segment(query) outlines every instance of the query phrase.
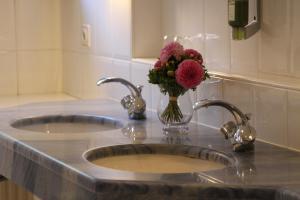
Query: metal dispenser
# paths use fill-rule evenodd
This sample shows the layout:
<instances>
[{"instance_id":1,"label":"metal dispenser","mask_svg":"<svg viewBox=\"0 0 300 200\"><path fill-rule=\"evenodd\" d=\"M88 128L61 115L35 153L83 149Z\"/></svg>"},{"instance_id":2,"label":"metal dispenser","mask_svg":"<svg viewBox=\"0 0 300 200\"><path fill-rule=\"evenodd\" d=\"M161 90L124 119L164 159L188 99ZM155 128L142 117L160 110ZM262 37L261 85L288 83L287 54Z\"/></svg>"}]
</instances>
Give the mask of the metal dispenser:
<instances>
[{"instance_id":1,"label":"metal dispenser","mask_svg":"<svg viewBox=\"0 0 300 200\"><path fill-rule=\"evenodd\" d=\"M260 29L261 25L261 0L228 0L228 16L229 24L232 28L232 36L233 40L242 40L250 38L253 35Z\"/></svg>"}]
</instances>

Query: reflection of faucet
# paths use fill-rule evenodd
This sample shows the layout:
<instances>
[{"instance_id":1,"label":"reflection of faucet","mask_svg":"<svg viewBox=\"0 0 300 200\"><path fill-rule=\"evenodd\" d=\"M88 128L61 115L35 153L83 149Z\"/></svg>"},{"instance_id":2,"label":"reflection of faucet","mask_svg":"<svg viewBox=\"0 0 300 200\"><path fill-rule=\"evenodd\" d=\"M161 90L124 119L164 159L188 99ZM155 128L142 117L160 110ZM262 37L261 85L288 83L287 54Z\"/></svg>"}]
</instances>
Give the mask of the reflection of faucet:
<instances>
[{"instance_id":1,"label":"reflection of faucet","mask_svg":"<svg viewBox=\"0 0 300 200\"><path fill-rule=\"evenodd\" d=\"M196 102L193 107L195 111L199 109L204 107L215 106L220 106L225 108L230 112L231 112L234 117L236 122L229 121L222 126L220 130L224 135L226 139L231 139L231 142L233 146L233 150L235 151L239 151L252 150L254 147L254 142L256 137L256 133L255 129L251 126L250 126L248 120L249 122L250 117L241 111L235 106L231 104L224 101L218 100L202 100L204 101Z\"/></svg>"},{"instance_id":2,"label":"reflection of faucet","mask_svg":"<svg viewBox=\"0 0 300 200\"><path fill-rule=\"evenodd\" d=\"M130 123L128 124L123 129L122 127L122 132L126 137L130 138L133 144L141 144L147 137L147 132L146 128L144 124Z\"/></svg>"},{"instance_id":3,"label":"reflection of faucet","mask_svg":"<svg viewBox=\"0 0 300 200\"><path fill-rule=\"evenodd\" d=\"M118 82L124 85L130 90L131 94L132 95L125 96L121 101L122 106L126 109L128 110L129 118L132 119L138 120L145 119L146 102L145 101L142 97L141 93L142 89L142 86L136 86L126 80L121 78L108 77L106 78L101 78L101 79L97 81L97 86L100 86L101 84L114 82Z\"/></svg>"}]
</instances>

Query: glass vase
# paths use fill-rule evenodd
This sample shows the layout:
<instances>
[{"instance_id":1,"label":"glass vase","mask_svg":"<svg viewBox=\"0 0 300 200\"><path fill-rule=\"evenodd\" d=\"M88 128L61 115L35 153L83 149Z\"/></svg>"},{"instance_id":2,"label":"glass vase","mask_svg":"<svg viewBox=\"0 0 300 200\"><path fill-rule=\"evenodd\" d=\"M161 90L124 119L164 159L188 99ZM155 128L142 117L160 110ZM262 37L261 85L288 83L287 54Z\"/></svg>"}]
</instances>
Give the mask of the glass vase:
<instances>
[{"instance_id":1,"label":"glass vase","mask_svg":"<svg viewBox=\"0 0 300 200\"><path fill-rule=\"evenodd\" d=\"M191 121L193 113L192 101L189 92L185 92L184 95L181 95L177 97L174 97L167 94L165 95L161 93L160 96L159 103L158 101L157 114L159 119L164 125L164 126L163 130L165 134L172 133L187 133L188 131L188 123Z\"/></svg>"}]
</instances>

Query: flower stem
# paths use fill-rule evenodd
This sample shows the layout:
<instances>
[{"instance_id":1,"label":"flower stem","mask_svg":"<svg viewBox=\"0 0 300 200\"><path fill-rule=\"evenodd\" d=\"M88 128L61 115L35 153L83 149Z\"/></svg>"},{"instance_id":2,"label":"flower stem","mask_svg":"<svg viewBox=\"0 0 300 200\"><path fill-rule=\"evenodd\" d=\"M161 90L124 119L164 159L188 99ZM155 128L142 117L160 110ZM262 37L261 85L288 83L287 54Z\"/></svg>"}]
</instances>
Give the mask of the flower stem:
<instances>
[{"instance_id":1,"label":"flower stem","mask_svg":"<svg viewBox=\"0 0 300 200\"><path fill-rule=\"evenodd\" d=\"M178 105L177 99L176 97L176 101L174 97L170 97L170 99L168 105L164 111L161 115L162 119L164 119L164 121L168 123L177 122L181 122L183 115Z\"/></svg>"}]
</instances>

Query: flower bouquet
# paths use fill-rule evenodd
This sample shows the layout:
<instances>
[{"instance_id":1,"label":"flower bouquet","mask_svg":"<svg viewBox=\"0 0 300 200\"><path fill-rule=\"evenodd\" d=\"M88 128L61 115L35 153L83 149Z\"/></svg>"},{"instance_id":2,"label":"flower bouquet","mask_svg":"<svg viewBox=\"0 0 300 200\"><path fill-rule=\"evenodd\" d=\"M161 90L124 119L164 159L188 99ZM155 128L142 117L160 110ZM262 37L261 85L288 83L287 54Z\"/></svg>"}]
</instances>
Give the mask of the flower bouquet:
<instances>
[{"instance_id":1,"label":"flower bouquet","mask_svg":"<svg viewBox=\"0 0 300 200\"><path fill-rule=\"evenodd\" d=\"M149 83L156 84L159 86L161 93L169 97L167 105L164 109L162 113L159 113L159 117L163 123L168 124L173 124L180 123L184 117L184 115L180 108L178 104L178 98L186 93L190 89L195 91L197 86L205 79L209 78L209 75L203 63L203 59L201 54L197 51L192 49L184 49L180 43L176 42L171 42L164 47L161 51L159 59L155 64L153 69L150 70L148 75L149 79Z\"/></svg>"}]
</instances>

